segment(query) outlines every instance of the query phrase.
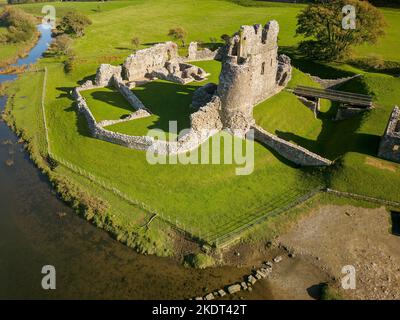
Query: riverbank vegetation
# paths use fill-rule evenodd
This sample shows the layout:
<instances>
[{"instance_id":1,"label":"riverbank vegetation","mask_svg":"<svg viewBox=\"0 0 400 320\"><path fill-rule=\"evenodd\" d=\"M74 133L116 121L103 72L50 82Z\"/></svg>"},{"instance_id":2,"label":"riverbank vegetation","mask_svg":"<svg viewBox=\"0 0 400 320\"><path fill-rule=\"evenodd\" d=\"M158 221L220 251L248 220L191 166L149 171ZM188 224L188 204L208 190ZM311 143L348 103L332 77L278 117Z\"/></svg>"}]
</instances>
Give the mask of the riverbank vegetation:
<instances>
[{"instance_id":1,"label":"riverbank vegetation","mask_svg":"<svg viewBox=\"0 0 400 320\"><path fill-rule=\"evenodd\" d=\"M306 6L268 3L268 7L242 7L231 2L214 0L192 1L116 1L101 3L101 11L94 10L98 4L74 2L73 6L88 15L92 23L81 38L73 38L74 62L76 67L66 74L63 58L55 56L43 58L37 66L48 70L45 105L51 150L54 155L73 166L69 167L56 160L58 164L53 170L48 169L46 142L41 114L39 93L29 85L36 80L40 89L43 73L21 75L16 82L10 85L8 111L16 127L29 142L37 162L51 174L72 181L88 194L104 201L107 214L95 222L107 230L113 228L118 239L144 252L164 255L173 253L173 245L169 240L175 228L201 242L206 241L217 244L220 237L246 226L250 226L251 222L321 186L399 201L397 187L400 182L399 165L376 158L377 147L393 105L400 100L400 80L391 74L372 72L342 63L321 63L305 59L295 50L302 37L295 37L296 15ZM221 35L236 32L241 24L264 23L271 19L277 19L281 26L279 40L281 50L291 56L295 67L291 87L300 84L318 86L306 73L326 78L336 78L360 73L364 77L355 79L343 86L343 90L372 94L377 107L366 116L339 122L331 121L337 106L326 101L323 105L321 115L317 118L289 92L284 91L256 107L254 113L256 121L268 130L337 162L334 167L327 169L301 169L288 162L260 144L255 144L254 172L248 176L236 176L235 165L149 165L144 152L125 148L90 137L85 119L79 115L69 93L83 79L92 79L100 63L120 64L131 51L133 35L140 35L140 47L169 40L168 31L178 25L188 32L186 42L198 40L208 43L210 38L220 39ZM188 122L189 108L192 93L197 85L218 81L219 64L214 62L203 62L198 64L212 74L206 82L181 86L157 81L135 91L145 103L156 111L152 117L114 126L113 130L125 133L143 133L156 126L168 132L167 120L178 120L183 129ZM374 45L368 44L354 48L353 57L360 60L374 54L385 61L400 61L400 42L396 34L400 33L399 10L383 8L382 12L388 24L385 36ZM115 118L127 113L118 94L107 89L84 93L98 120L109 117L109 113L115 111ZM249 230L274 236L274 224L283 223L289 218L283 215L269 219L259 228ZM40 15L40 4L30 4L17 6L29 12ZM72 3L54 3L58 12L69 12ZM158 214L148 229L142 228L154 213Z\"/></svg>"},{"instance_id":2,"label":"riverbank vegetation","mask_svg":"<svg viewBox=\"0 0 400 320\"><path fill-rule=\"evenodd\" d=\"M0 11L0 68L4 67L13 62L18 58L26 55L31 49L38 39L38 33L36 30L36 19L31 15L20 9L15 7L8 6Z\"/></svg>"}]
</instances>

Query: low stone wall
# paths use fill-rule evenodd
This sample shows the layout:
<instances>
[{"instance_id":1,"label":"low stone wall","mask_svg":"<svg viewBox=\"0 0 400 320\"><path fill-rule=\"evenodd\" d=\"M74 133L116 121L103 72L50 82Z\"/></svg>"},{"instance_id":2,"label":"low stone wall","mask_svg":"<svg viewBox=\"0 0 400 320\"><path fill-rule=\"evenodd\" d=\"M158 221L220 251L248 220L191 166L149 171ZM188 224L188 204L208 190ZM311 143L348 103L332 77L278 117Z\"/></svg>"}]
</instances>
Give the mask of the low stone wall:
<instances>
[{"instance_id":1,"label":"low stone wall","mask_svg":"<svg viewBox=\"0 0 400 320\"><path fill-rule=\"evenodd\" d=\"M320 99L311 100L311 99L301 96L297 96L298 100L302 103L309 109L313 112L315 118L317 118L319 110L320 110Z\"/></svg>"},{"instance_id":2,"label":"low stone wall","mask_svg":"<svg viewBox=\"0 0 400 320\"><path fill-rule=\"evenodd\" d=\"M79 89L75 88L73 91L73 96L76 101L79 112L85 116L88 125L89 131L93 137L97 138L101 140L110 142L131 148L141 150L146 150L154 143L154 139L150 137L144 136L131 136L110 131L107 130L97 123L87 104L86 100L82 96Z\"/></svg>"},{"instance_id":3,"label":"low stone wall","mask_svg":"<svg viewBox=\"0 0 400 320\"><path fill-rule=\"evenodd\" d=\"M198 43L196 42L192 42L189 44L188 51L188 55L186 59L188 61L200 61L213 60L217 59L220 54L220 49L215 50L213 51L207 48L200 50L198 50Z\"/></svg>"},{"instance_id":4,"label":"low stone wall","mask_svg":"<svg viewBox=\"0 0 400 320\"><path fill-rule=\"evenodd\" d=\"M251 128L254 129L254 136L255 140L259 141L264 144L270 147L282 156L296 164L303 166L328 166L332 164L332 161L322 157L302 147L289 142L274 135L266 131L262 128L256 125Z\"/></svg>"},{"instance_id":5,"label":"low stone wall","mask_svg":"<svg viewBox=\"0 0 400 320\"><path fill-rule=\"evenodd\" d=\"M363 76L361 74L353 75L355 76L341 78L335 79L323 79L316 76L312 76L311 74L308 74L312 79L313 80L318 83L325 89L333 89L339 86L340 85L345 83L355 78Z\"/></svg>"},{"instance_id":6,"label":"low stone wall","mask_svg":"<svg viewBox=\"0 0 400 320\"><path fill-rule=\"evenodd\" d=\"M80 91L100 87L86 82L84 88L78 87L72 91L72 95L76 102L78 111L85 116L88 126L90 134L95 138L130 148L140 150L148 150L158 154L166 154L170 155L183 153L191 151L197 148L210 137L218 132L218 130L191 130L176 141L166 141L156 140L152 137L148 136L132 136L107 130L103 127L110 125L139 118L145 117L151 115L146 110L144 106L137 97L132 94L140 103L139 106L143 106L137 111L133 113L128 117L124 119L112 120L105 120L97 123L87 104L86 100L82 96ZM125 92L124 97L133 97L124 91L129 90L123 83L115 82L121 90ZM137 107L137 101L133 100Z\"/></svg>"},{"instance_id":7,"label":"low stone wall","mask_svg":"<svg viewBox=\"0 0 400 320\"><path fill-rule=\"evenodd\" d=\"M283 260L283 256L276 256L272 261L268 261L264 263L260 268L256 269L249 275L243 277L243 281L238 282L228 285L223 288L214 290L214 291L209 293L202 296L195 297L189 300L212 300L222 298L228 295L238 294L241 291L247 291L251 292L253 290L252 288L257 282L270 276L272 272L274 264L277 264Z\"/></svg>"},{"instance_id":8,"label":"low stone wall","mask_svg":"<svg viewBox=\"0 0 400 320\"><path fill-rule=\"evenodd\" d=\"M334 120L337 121L343 120L350 119L365 112L366 111L371 109L369 108L359 108L347 106L339 106L337 113Z\"/></svg>"},{"instance_id":9,"label":"low stone wall","mask_svg":"<svg viewBox=\"0 0 400 320\"><path fill-rule=\"evenodd\" d=\"M109 126L112 125L119 123L125 122L133 120L148 117L152 114L143 109L139 109L139 110L131 114L127 117L123 119L113 120L104 120L100 122L98 122L98 126L103 127Z\"/></svg>"},{"instance_id":10,"label":"low stone wall","mask_svg":"<svg viewBox=\"0 0 400 320\"><path fill-rule=\"evenodd\" d=\"M143 109L150 113L144 105L130 89L123 83L114 78L113 85L129 103L134 109L138 110Z\"/></svg>"},{"instance_id":11,"label":"low stone wall","mask_svg":"<svg viewBox=\"0 0 400 320\"><path fill-rule=\"evenodd\" d=\"M379 148L378 156L387 160L398 162L400 163L400 108L397 106L395 106L391 114L387 127L383 136L382 136Z\"/></svg>"},{"instance_id":12,"label":"low stone wall","mask_svg":"<svg viewBox=\"0 0 400 320\"><path fill-rule=\"evenodd\" d=\"M154 140L152 137L144 136L132 136L115 132L109 131L97 125L94 136L95 137L101 140L113 143L133 149L140 150L147 150L154 144Z\"/></svg>"}]
</instances>

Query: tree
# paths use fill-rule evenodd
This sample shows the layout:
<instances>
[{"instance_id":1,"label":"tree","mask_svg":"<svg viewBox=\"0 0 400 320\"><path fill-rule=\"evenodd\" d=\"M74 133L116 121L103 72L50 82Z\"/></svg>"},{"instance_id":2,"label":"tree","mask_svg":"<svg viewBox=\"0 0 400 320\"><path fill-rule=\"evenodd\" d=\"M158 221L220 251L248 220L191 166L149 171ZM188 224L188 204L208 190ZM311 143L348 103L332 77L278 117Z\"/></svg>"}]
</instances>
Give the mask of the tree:
<instances>
[{"instance_id":1,"label":"tree","mask_svg":"<svg viewBox=\"0 0 400 320\"><path fill-rule=\"evenodd\" d=\"M365 43L376 43L377 39L384 34L384 28L385 24L383 16L378 9L367 2L358 0L317 0L315 4L311 4L302 11L297 17L298 20L296 34L310 39L302 41L299 46L299 50L308 57L315 58L322 60L333 60L342 57L349 52L351 46L358 45ZM355 7L355 25L344 27L343 21L348 22L348 12L343 13L343 9L347 4Z\"/></svg>"},{"instance_id":2,"label":"tree","mask_svg":"<svg viewBox=\"0 0 400 320\"><path fill-rule=\"evenodd\" d=\"M169 36L173 38L173 39L177 41L177 40L181 41L182 45L182 47L185 47L186 43L187 32L181 27L175 27L177 28L170 29L168 35Z\"/></svg>"},{"instance_id":3,"label":"tree","mask_svg":"<svg viewBox=\"0 0 400 320\"><path fill-rule=\"evenodd\" d=\"M31 15L18 8L7 6L0 14L0 26L7 27L7 33L2 35L3 42L9 42L14 43L27 41L31 39L36 31L36 25L34 17Z\"/></svg>"},{"instance_id":4,"label":"tree","mask_svg":"<svg viewBox=\"0 0 400 320\"><path fill-rule=\"evenodd\" d=\"M65 73L69 73L73 71L75 68L77 63L77 59L75 54L71 51L70 51L67 56L67 58L64 62L64 69Z\"/></svg>"},{"instance_id":5,"label":"tree","mask_svg":"<svg viewBox=\"0 0 400 320\"><path fill-rule=\"evenodd\" d=\"M231 37L227 34L222 34L220 37L222 41L226 44L228 44L230 40Z\"/></svg>"},{"instance_id":6,"label":"tree","mask_svg":"<svg viewBox=\"0 0 400 320\"><path fill-rule=\"evenodd\" d=\"M60 23L57 27L58 30L63 33L78 37L83 36L85 28L92 23L90 19L88 17L81 13L76 11L70 11L62 18Z\"/></svg>"},{"instance_id":7,"label":"tree","mask_svg":"<svg viewBox=\"0 0 400 320\"><path fill-rule=\"evenodd\" d=\"M134 37L131 39L131 43L133 47L135 50L139 47L140 43L140 39L138 37Z\"/></svg>"}]
</instances>

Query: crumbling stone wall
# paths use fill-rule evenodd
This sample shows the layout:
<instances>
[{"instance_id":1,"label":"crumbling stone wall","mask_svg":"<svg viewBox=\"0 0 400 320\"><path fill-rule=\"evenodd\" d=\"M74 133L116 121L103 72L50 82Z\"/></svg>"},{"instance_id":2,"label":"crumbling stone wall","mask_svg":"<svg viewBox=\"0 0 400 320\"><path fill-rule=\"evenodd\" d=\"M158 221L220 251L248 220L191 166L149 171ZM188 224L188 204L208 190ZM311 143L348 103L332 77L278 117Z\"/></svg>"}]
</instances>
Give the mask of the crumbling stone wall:
<instances>
[{"instance_id":1,"label":"crumbling stone wall","mask_svg":"<svg viewBox=\"0 0 400 320\"><path fill-rule=\"evenodd\" d=\"M298 100L301 102L308 108L313 112L315 118L317 118L320 108L320 99L318 98L314 99L306 97L301 96L297 96Z\"/></svg>"},{"instance_id":2,"label":"crumbling stone wall","mask_svg":"<svg viewBox=\"0 0 400 320\"><path fill-rule=\"evenodd\" d=\"M178 46L172 42L167 42L154 45L152 47L137 51L136 53L129 56L123 64L123 75L126 80L130 82L146 79L152 79L156 78L184 84L194 81L199 81L203 80L209 75L201 68L184 62L185 59L179 56L178 51Z\"/></svg>"},{"instance_id":3,"label":"crumbling stone wall","mask_svg":"<svg viewBox=\"0 0 400 320\"><path fill-rule=\"evenodd\" d=\"M312 79L313 80L318 83L325 89L334 89L339 86L349 81L362 76L363 75L359 74L353 76L335 79L323 79L316 76L314 76L310 74L308 74Z\"/></svg>"},{"instance_id":4,"label":"crumbling stone wall","mask_svg":"<svg viewBox=\"0 0 400 320\"><path fill-rule=\"evenodd\" d=\"M114 80L113 79L114 77L117 81L121 82L122 80L121 76L122 68L121 66L113 66L109 64L101 64L96 73L95 85L104 87L112 85Z\"/></svg>"},{"instance_id":5,"label":"crumbling stone wall","mask_svg":"<svg viewBox=\"0 0 400 320\"><path fill-rule=\"evenodd\" d=\"M189 64L185 63L181 63L177 61L169 61L161 68L153 71L147 76L151 79L155 78L169 81L182 84L186 84L196 80L197 81L201 81L206 79L209 74L205 72L202 68Z\"/></svg>"},{"instance_id":6,"label":"crumbling stone wall","mask_svg":"<svg viewBox=\"0 0 400 320\"><path fill-rule=\"evenodd\" d=\"M400 163L400 108L397 106L395 106L391 114L387 127L383 136L382 136L379 148L378 156L387 160L398 162Z\"/></svg>"},{"instance_id":7,"label":"crumbling stone wall","mask_svg":"<svg viewBox=\"0 0 400 320\"><path fill-rule=\"evenodd\" d=\"M84 90L94 89L101 87L95 85L91 82L86 82L84 86L76 87L71 93L76 103L78 110L86 119L90 134L95 138L112 143L133 149L142 150L151 150L159 154L176 154L188 152L195 149L213 135L220 130L206 130L200 125L193 125L197 129L192 129L186 134L181 137L176 141L164 141L156 140L152 137L148 136L133 136L110 131L104 128L109 125L144 117L152 115L144 108L140 108L125 119L113 120L105 120L97 123L88 106L86 101L80 92ZM218 108L218 102L214 102L209 104L210 109L197 112L193 114L195 118L199 119L202 112L211 112L211 108ZM120 88L124 88L123 84L116 82L115 83ZM126 97L131 95L123 95ZM195 115L198 113L197 118ZM141 105L144 105L139 101Z\"/></svg>"},{"instance_id":8,"label":"crumbling stone wall","mask_svg":"<svg viewBox=\"0 0 400 320\"><path fill-rule=\"evenodd\" d=\"M338 107L337 113L334 119L336 121L344 120L352 118L359 115L363 113L367 110L369 110L372 108L357 108L357 107L344 104L343 104Z\"/></svg>"},{"instance_id":9,"label":"crumbling stone wall","mask_svg":"<svg viewBox=\"0 0 400 320\"><path fill-rule=\"evenodd\" d=\"M254 129L254 136L255 140L259 141L264 144L270 147L283 157L289 160L298 165L303 166L328 166L332 164L332 161L322 157L302 147L289 142L274 135L268 132L259 126L256 125L251 128Z\"/></svg>"},{"instance_id":10,"label":"crumbling stone wall","mask_svg":"<svg viewBox=\"0 0 400 320\"><path fill-rule=\"evenodd\" d=\"M205 130L205 129L209 130L213 129L218 130L222 130L223 126L222 122L220 118L221 106L221 102L218 96L213 96L210 101L203 106L196 112L192 114L190 118L191 120L191 128L196 131Z\"/></svg>"},{"instance_id":11,"label":"crumbling stone wall","mask_svg":"<svg viewBox=\"0 0 400 320\"><path fill-rule=\"evenodd\" d=\"M146 108L144 105L130 89L123 82L119 81L115 78L114 77L113 85L121 94L130 104L134 109L138 110L142 109L146 110L150 113Z\"/></svg>"},{"instance_id":12,"label":"crumbling stone wall","mask_svg":"<svg viewBox=\"0 0 400 320\"><path fill-rule=\"evenodd\" d=\"M101 140L106 141L117 144L127 147L140 150L146 150L154 143L154 139L150 137L144 136L131 136L110 131L103 128L103 126L108 124L106 123L97 123L87 104L86 100L81 95L82 88L78 87L72 91L72 95L76 102L78 110L86 119L89 131L92 136ZM87 85L84 90L91 89Z\"/></svg>"},{"instance_id":13,"label":"crumbling stone wall","mask_svg":"<svg viewBox=\"0 0 400 320\"><path fill-rule=\"evenodd\" d=\"M220 54L220 49L215 50L213 51L207 48L206 48L199 50L198 47L198 43L196 42L192 42L189 44L188 51L188 55L186 60L189 61L197 61L210 60L214 60L218 58Z\"/></svg>"},{"instance_id":14,"label":"crumbling stone wall","mask_svg":"<svg viewBox=\"0 0 400 320\"><path fill-rule=\"evenodd\" d=\"M196 90L193 94L192 101L192 107L196 109L198 109L210 102L213 97L216 93L217 87L217 85L213 83L209 83L197 89Z\"/></svg>"},{"instance_id":15,"label":"crumbling stone wall","mask_svg":"<svg viewBox=\"0 0 400 320\"><path fill-rule=\"evenodd\" d=\"M278 50L277 39L279 31L279 26L277 22L273 20L263 27L261 25L247 26L242 26L239 32L231 38L229 47L227 53L222 62L222 71L220 75L218 89L217 93L221 100L222 108L222 112L221 117L224 127L245 132L255 123L252 114L252 110L254 106L281 90L289 82L291 75L291 70L290 59L285 56L278 58Z\"/></svg>"},{"instance_id":16,"label":"crumbling stone wall","mask_svg":"<svg viewBox=\"0 0 400 320\"><path fill-rule=\"evenodd\" d=\"M157 70L163 68L166 62L175 60L179 57L178 52L178 47L176 43L170 42L163 43L157 44L149 48L144 49L140 50L133 54L128 57L125 61L123 65L124 71L124 78L129 81L133 81L139 79L143 79L147 74L151 74L152 72Z\"/></svg>"}]
</instances>

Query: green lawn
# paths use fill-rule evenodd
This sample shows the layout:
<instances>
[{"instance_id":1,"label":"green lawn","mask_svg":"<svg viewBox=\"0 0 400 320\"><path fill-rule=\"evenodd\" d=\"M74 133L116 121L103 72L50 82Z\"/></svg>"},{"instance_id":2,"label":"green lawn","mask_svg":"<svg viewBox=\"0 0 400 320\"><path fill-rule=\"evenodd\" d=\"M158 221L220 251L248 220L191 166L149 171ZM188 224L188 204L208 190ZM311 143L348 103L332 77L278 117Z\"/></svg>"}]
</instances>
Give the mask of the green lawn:
<instances>
[{"instance_id":1,"label":"green lawn","mask_svg":"<svg viewBox=\"0 0 400 320\"><path fill-rule=\"evenodd\" d=\"M260 104L254 108L254 116L256 123L272 133L276 134L285 139L296 143L313 151L318 153L321 151L319 146L316 141L322 129L323 123L322 119L315 119L313 112L296 98L298 97L285 90ZM293 69L293 75L288 87L294 87L297 85L303 85L317 87L320 86L308 76L301 72L297 69ZM329 112L332 104L328 101L323 100L321 104L321 112ZM304 140L299 142L293 135L301 136Z\"/></svg>"},{"instance_id":2,"label":"green lawn","mask_svg":"<svg viewBox=\"0 0 400 320\"><path fill-rule=\"evenodd\" d=\"M254 113L257 122L270 131L332 159L343 159L342 166L332 170L304 170L298 168L259 144L255 145L254 173L247 176L235 175L235 165L149 165L145 152L126 148L90 137L84 116L78 115L69 93L78 81L94 75L99 64L103 62L120 63L129 54L130 38L139 36L143 45L166 40L169 27L182 26L189 32L188 40L201 40L208 43L209 38L236 32L241 24L264 23L271 19L277 19L281 23L280 44L287 49L294 46L300 39L294 37L296 17L301 5L272 4L266 7L242 7L226 1L208 0L197 1L193 0L149 0L145 1L117 1L104 3L101 12L96 11L97 3L52 3L62 12L72 7L83 9L94 21L83 38L75 40L74 47L79 63L77 68L69 74L64 73L62 61L48 58L42 60L39 66L47 66L49 74L46 98L49 133L53 153L95 175L138 201L146 204L171 221L190 230L195 235L209 239L230 231L275 208L283 205L323 183L322 179L335 188L400 201L397 189L400 182L399 165L380 160L375 157L377 145L393 105L400 100L400 80L388 75L367 73L363 79L350 82L344 90L375 93L374 98L378 106L367 119L359 118L338 122L330 121L336 106L324 101L321 115L318 119L290 93L285 91L256 107ZM157 81L133 90L155 115L148 118L135 120L107 128L128 134L143 134L153 127L167 130L168 120L178 120L179 129L188 127L189 122L191 94L200 83L193 83L182 86L163 81ZM118 94L109 89L84 93L97 120L120 118L129 108ZM113 203L110 210L115 222L128 230L132 230L132 220L136 226L147 216L137 208L132 208L109 195L99 192L86 181L60 166L56 172L71 176L89 190ZM21 99L15 99L13 112L19 126L29 128L28 133L32 138L42 133L35 123L37 102L26 105L27 111L21 113L22 97L33 94L30 75L25 75L12 85L11 90L17 90ZM321 75L354 74L362 71L343 65L326 66L294 61L296 67L291 84L316 85L303 71ZM385 59L400 60L399 50L384 50L378 45L356 49L359 54L380 53ZM400 16L400 10L384 10L385 16L394 15L385 46L396 49L398 42L390 33L399 31L400 23L394 23ZM220 65L214 62L197 63L212 74L208 81L217 82ZM22 7L37 13L42 4L30 4Z\"/></svg>"},{"instance_id":3,"label":"green lawn","mask_svg":"<svg viewBox=\"0 0 400 320\"><path fill-rule=\"evenodd\" d=\"M95 89L84 91L82 92L82 96L85 98L90 109L97 122L104 120L117 120L127 116L135 111L135 110L121 94L117 91L113 89L109 88L102 88L100 89Z\"/></svg>"},{"instance_id":4,"label":"green lawn","mask_svg":"<svg viewBox=\"0 0 400 320\"><path fill-rule=\"evenodd\" d=\"M206 61L204 62L195 62L194 64L205 69L211 74L208 79L201 82L193 82L186 85L182 85L166 81L158 80L133 89L135 94L153 114L152 116L108 126L107 129L113 131L131 135L146 135L150 129L160 129L169 133L169 121L177 121L177 125L178 133L182 130L190 127L190 114L195 110L190 107L192 100L192 94L198 87L210 82L218 83L218 77L221 67L221 63L216 61Z\"/></svg>"}]
</instances>

